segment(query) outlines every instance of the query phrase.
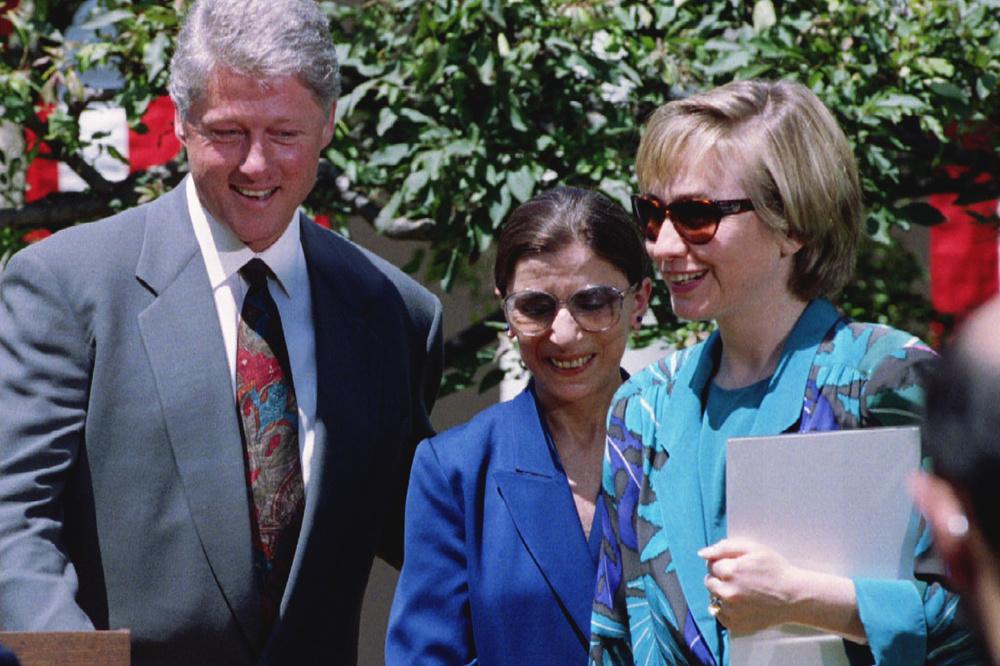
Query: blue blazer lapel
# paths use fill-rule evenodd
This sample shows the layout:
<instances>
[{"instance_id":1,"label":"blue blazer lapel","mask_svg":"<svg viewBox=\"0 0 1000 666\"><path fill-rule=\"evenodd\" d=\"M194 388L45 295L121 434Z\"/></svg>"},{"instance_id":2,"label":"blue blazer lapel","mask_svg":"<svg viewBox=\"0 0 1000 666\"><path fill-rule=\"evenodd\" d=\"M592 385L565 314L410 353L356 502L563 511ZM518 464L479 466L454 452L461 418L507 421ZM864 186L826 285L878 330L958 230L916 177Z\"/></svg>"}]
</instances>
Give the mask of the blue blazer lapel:
<instances>
[{"instance_id":1,"label":"blue blazer lapel","mask_svg":"<svg viewBox=\"0 0 1000 666\"><path fill-rule=\"evenodd\" d=\"M154 376L168 439L173 449L178 474L188 500L188 506L206 556L222 592L251 645L259 645L259 616L252 576L252 548L243 451L229 369L207 273L188 218L183 185L156 201L146 222L144 243L135 275L157 296L138 318L138 326ZM156 396L136 396L137 400L154 400Z\"/></svg>"},{"instance_id":2,"label":"blue blazer lapel","mask_svg":"<svg viewBox=\"0 0 1000 666\"><path fill-rule=\"evenodd\" d=\"M528 389L515 398L511 406L513 413L504 434L509 441L501 444L501 448L509 447L516 451L514 471L500 470L493 474L499 491L524 546L548 583L555 599L559 603L584 646L588 644L591 601L593 597L595 566L589 552L565 475L557 465L556 453L548 445L532 390Z\"/></svg>"}]
</instances>

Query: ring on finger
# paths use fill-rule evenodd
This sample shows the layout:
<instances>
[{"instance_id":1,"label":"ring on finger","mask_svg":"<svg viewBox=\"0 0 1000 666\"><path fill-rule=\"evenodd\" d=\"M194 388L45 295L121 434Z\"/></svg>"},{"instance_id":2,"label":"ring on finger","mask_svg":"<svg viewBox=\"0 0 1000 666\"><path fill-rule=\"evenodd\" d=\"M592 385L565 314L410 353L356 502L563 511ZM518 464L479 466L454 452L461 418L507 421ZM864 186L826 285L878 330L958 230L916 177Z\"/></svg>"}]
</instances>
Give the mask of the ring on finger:
<instances>
[{"instance_id":1,"label":"ring on finger","mask_svg":"<svg viewBox=\"0 0 1000 666\"><path fill-rule=\"evenodd\" d=\"M722 610L723 605L721 600L718 596L712 595L708 607L708 611L711 616L716 617Z\"/></svg>"}]
</instances>

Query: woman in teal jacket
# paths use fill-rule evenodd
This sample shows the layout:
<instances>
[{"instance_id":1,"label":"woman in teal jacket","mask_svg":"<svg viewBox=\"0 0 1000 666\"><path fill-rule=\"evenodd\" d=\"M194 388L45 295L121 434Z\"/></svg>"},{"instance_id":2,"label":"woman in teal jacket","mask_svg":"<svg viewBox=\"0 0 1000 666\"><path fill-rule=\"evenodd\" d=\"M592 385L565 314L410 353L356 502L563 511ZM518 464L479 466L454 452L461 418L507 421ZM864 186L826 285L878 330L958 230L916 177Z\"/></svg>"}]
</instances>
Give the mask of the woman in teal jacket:
<instances>
[{"instance_id":1,"label":"woman in teal jacket","mask_svg":"<svg viewBox=\"0 0 1000 666\"><path fill-rule=\"evenodd\" d=\"M933 358L933 352L913 336L888 327L850 322L823 297L840 289L852 274L863 214L857 172L849 144L831 114L807 88L793 82L741 81L661 107L649 120L637 156L637 173L643 193L633 197L633 209L647 235L647 248L670 291L672 309L683 320L715 320L719 328L705 342L672 355L626 382L611 403L603 483L603 540L592 623L592 664L728 664L728 633L754 632L776 624L797 623L842 636L853 661L881 664L974 663L968 635L954 625L955 598L936 583L845 578L797 568L764 544L726 538L725 443L729 437L893 425L917 420L922 399L916 366ZM924 538L918 548L918 568L925 563L929 542Z\"/></svg>"}]
</instances>

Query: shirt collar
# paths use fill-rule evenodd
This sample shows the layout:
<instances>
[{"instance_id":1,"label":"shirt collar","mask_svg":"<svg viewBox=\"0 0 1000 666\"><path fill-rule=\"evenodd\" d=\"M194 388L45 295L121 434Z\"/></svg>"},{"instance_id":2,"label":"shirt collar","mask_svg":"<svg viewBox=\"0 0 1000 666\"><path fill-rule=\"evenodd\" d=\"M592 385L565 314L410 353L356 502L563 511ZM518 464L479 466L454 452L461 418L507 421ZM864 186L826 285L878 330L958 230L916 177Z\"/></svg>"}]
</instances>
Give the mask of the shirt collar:
<instances>
[{"instance_id":1,"label":"shirt collar","mask_svg":"<svg viewBox=\"0 0 1000 666\"><path fill-rule=\"evenodd\" d=\"M248 247L224 224L218 221L200 204L192 176L186 176L186 192L189 212L206 265L213 291L228 280L252 258L259 257L265 262L274 274L279 285L286 294L291 296L297 282L295 277L304 267L304 258L301 248L297 210L283 233L271 246L259 253L255 253Z\"/></svg>"}]
</instances>

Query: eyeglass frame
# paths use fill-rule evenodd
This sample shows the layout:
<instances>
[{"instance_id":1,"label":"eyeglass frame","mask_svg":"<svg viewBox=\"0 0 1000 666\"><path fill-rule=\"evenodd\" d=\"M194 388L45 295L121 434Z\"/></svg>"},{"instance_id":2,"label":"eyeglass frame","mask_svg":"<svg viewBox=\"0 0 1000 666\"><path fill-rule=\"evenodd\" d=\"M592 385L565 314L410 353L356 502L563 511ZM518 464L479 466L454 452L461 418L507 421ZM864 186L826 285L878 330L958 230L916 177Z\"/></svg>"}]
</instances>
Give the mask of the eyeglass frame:
<instances>
[{"instance_id":1,"label":"eyeglass frame","mask_svg":"<svg viewBox=\"0 0 1000 666\"><path fill-rule=\"evenodd\" d=\"M560 299L546 290L526 289L511 293L502 299L502 309L508 325L515 332L526 337L537 337L550 330L560 309L565 307L576 324L581 330L591 333L602 333L608 331L621 321L621 314L624 308L624 300L626 296L636 292L641 283L635 283L623 290L611 285L591 284L586 285L576 290L567 299ZM594 288L602 288L610 290L616 293L619 305L614 320L602 329L588 329L578 320L572 309L568 307L570 302L579 293ZM546 295L556 303L551 319L546 326L536 333L528 333L514 325L508 312L508 303L515 297L527 293L533 293Z\"/></svg>"},{"instance_id":2,"label":"eyeglass frame","mask_svg":"<svg viewBox=\"0 0 1000 666\"><path fill-rule=\"evenodd\" d=\"M686 242L696 245L708 244L716 235L721 222L724 217L756 210L752 200L748 198L720 200L693 198L683 198L674 200L668 203L650 193L637 193L631 195L632 212L646 240L655 243L665 221L669 219L677 234ZM670 206L692 203L714 207L720 213L711 225L711 234L704 240L697 240L689 236L692 228L681 223L670 214ZM641 215L639 209L640 204L650 205L662 214L658 219ZM655 222L655 235L650 233L650 227Z\"/></svg>"}]
</instances>

